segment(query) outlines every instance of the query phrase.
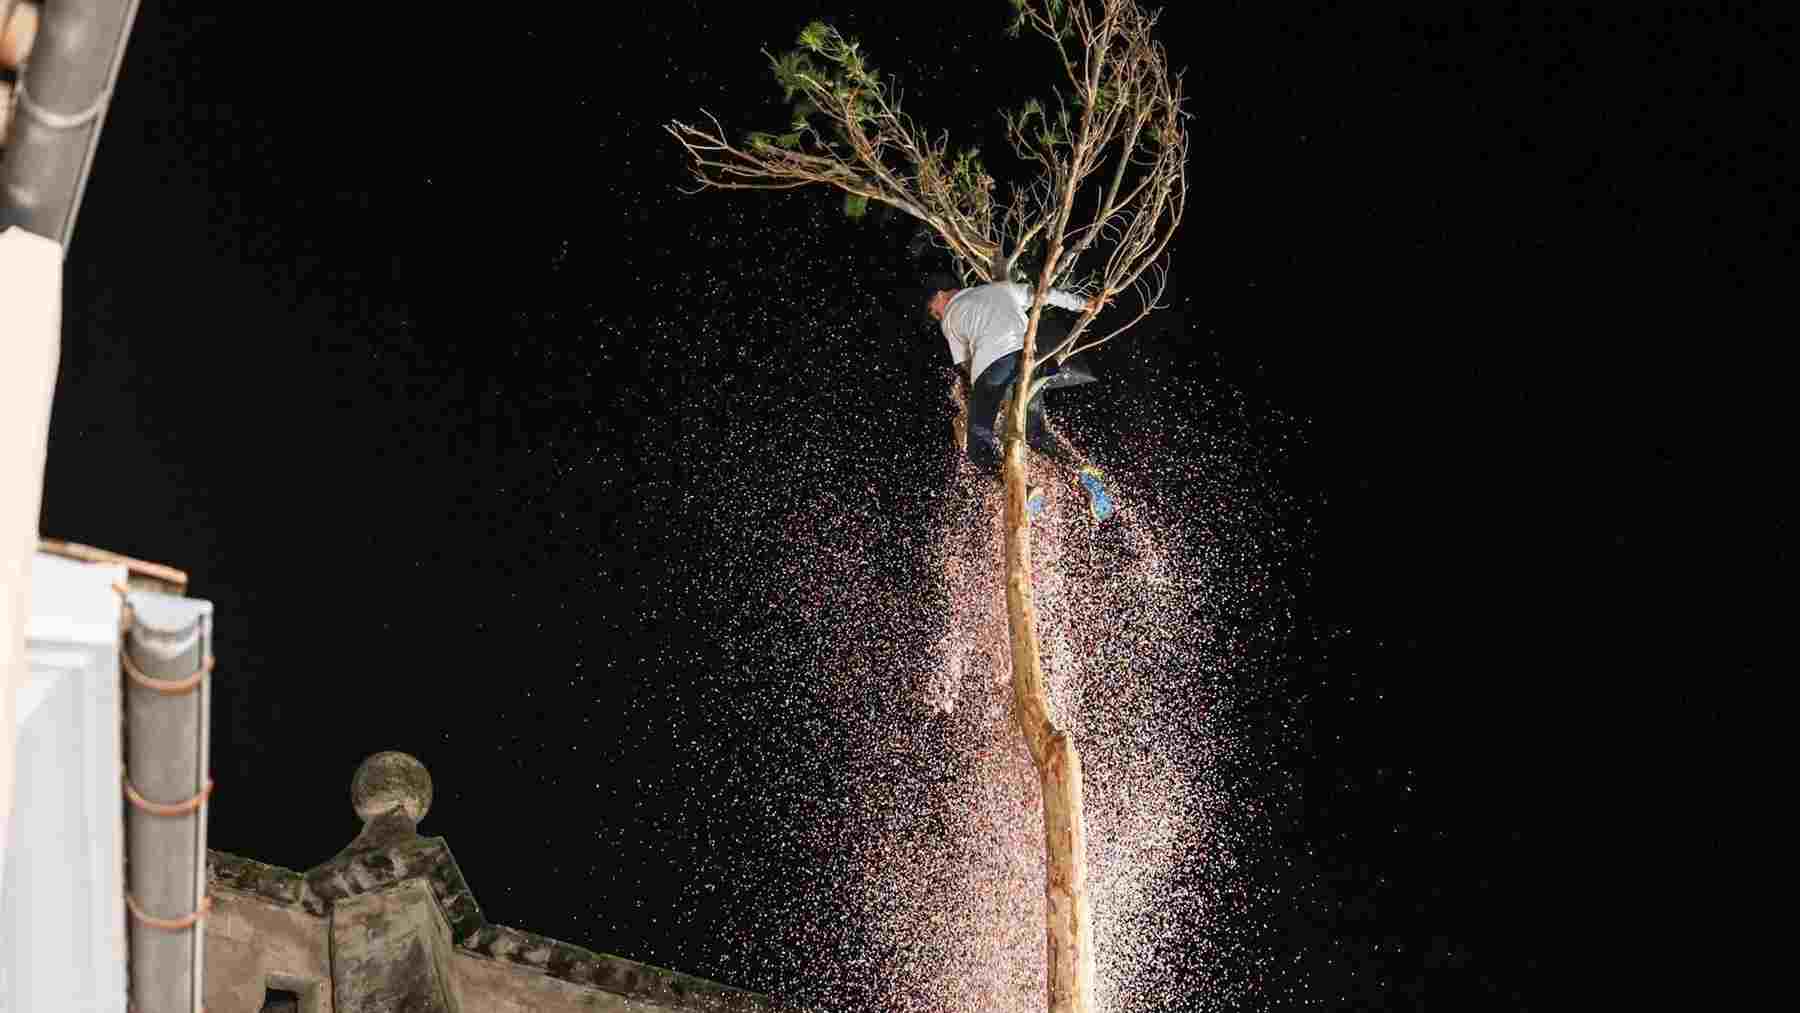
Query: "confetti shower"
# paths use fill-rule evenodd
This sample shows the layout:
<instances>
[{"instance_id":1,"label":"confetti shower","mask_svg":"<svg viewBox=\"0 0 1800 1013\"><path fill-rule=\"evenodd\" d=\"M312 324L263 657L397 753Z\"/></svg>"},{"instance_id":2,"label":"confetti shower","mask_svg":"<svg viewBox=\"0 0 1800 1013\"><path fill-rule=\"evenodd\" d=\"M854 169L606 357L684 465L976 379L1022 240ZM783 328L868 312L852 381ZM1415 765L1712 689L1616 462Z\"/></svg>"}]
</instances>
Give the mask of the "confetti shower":
<instances>
[{"instance_id":1,"label":"confetti shower","mask_svg":"<svg viewBox=\"0 0 1800 1013\"><path fill-rule=\"evenodd\" d=\"M730 774L746 810L773 816L783 857L754 870L718 868L720 878L782 882L732 927L718 971L813 1010L912 1013L1026 1013L1044 1008L1043 845L1038 780L1012 715L999 484L977 474L948 437L964 405L956 390L940 387L935 412L903 403L820 404L812 416L772 404L729 445L714 480L688 494L694 510L729 487L734 512L711 512L710 557L693 576L729 615L733 660L712 702L781 738L784 763ZM1099 1009L1114 1013L1239 1008L1262 988L1235 950L1244 934L1248 883L1238 857L1265 833L1256 792L1245 790L1233 717L1247 672L1244 640L1270 623L1258 553L1277 526L1238 438L1197 430L1189 416L1146 409L1120 421L1100 403L1069 398L1053 407L1053 424L1109 473L1122 513L1096 525L1074 480L1035 456L1031 468L1051 502L1034 526L1034 572L1042 649L1056 721L1073 734L1083 759ZM908 430L936 434L909 454L888 449Z\"/></svg>"}]
</instances>

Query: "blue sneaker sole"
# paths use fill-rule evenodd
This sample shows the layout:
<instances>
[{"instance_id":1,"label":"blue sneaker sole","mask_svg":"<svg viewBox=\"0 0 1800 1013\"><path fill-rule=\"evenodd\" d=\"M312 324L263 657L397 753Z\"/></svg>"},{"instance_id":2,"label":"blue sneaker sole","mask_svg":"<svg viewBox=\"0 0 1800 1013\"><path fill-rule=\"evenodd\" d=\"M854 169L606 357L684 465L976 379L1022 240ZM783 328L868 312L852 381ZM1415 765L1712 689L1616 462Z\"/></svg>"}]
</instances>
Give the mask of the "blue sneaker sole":
<instances>
[{"instance_id":1,"label":"blue sneaker sole","mask_svg":"<svg viewBox=\"0 0 1800 1013\"><path fill-rule=\"evenodd\" d=\"M1090 502L1090 511L1097 521L1103 522L1115 513L1116 509L1099 480L1092 475L1084 474L1079 479L1088 494Z\"/></svg>"}]
</instances>

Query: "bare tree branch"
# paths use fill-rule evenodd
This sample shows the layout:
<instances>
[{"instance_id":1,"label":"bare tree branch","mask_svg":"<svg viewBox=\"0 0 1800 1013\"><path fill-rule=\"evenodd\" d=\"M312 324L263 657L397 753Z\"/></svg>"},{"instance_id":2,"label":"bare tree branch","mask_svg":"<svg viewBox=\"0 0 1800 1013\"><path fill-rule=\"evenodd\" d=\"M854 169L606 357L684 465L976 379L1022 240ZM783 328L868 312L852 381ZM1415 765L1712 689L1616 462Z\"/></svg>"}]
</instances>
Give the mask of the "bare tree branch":
<instances>
[{"instance_id":1,"label":"bare tree branch","mask_svg":"<svg viewBox=\"0 0 1800 1013\"><path fill-rule=\"evenodd\" d=\"M1089 253L1101 254L1093 280L1079 285L1104 300L1127 291L1166 249L1185 204L1187 138L1179 77L1170 74L1166 53L1151 37L1157 18L1133 0L1019 0L1014 31L1026 29L1053 44L1066 79L1049 98L1003 114L1008 144L1020 159L1038 168L1037 178L1012 185L1005 203L995 201L995 182L972 151L952 152L947 135L930 136L901 110L899 86L875 73L856 43L821 22L806 26L793 53L769 56L771 70L797 113L787 133L754 133L737 143L710 113L702 126L676 121L664 126L686 152L696 185L683 192L711 189L794 189L822 183L857 199L887 205L928 226L967 277L1003 281L1031 250L1058 250L1049 278L1051 287L1068 287ZM1061 360L1077 348L1077 341L1064 341L1050 353ZM1090 193L1085 184L1104 169L1107 183Z\"/></svg>"}]
</instances>

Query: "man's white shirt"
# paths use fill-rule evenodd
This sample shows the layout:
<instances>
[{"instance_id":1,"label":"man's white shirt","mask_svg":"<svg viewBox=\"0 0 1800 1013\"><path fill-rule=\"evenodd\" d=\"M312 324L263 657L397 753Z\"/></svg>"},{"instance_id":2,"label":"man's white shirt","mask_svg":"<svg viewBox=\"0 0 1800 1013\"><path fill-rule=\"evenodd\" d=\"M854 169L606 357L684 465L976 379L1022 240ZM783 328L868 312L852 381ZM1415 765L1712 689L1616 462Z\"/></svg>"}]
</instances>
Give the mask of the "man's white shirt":
<instances>
[{"instance_id":1,"label":"man's white shirt","mask_svg":"<svg viewBox=\"0 0 1800 1013\"><path fill-rule=\"evenodd\" d=\"M953 296L945 310L941 325L953 362L969 366L971 382L997 360L1022 348L1033 292L1032 287L1021 283L994 283L961 290ZM1080 296L1052 289L1048 294L1045 304L1073 311L1084 310L1087 301Z\"/></svg>"}]
</instances>

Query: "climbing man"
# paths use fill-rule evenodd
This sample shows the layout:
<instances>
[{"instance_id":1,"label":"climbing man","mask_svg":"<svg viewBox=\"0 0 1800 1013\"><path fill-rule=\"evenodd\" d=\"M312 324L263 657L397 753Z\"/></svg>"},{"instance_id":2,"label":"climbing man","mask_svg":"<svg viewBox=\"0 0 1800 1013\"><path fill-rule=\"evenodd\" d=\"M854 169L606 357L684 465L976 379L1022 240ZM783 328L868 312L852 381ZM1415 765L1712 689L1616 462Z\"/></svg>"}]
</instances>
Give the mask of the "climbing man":
<instances>
[{"instance_id":1,"label":"climbing man","mask_svg":"<svg viewBox=\"0 0 1800 1013\"><path fill-rule=\"evenodd\" d=\"M954 289L942 282L932 288L926 309L931 318L939 322L954 364L966 368L970 383L965 453L984 474L997 478L1001 475L1000 446L994 427L999 407L1015 387L1033 291L1029 285L1006 282ZM1037 374L1050 378L1027 405L1026 439L1028 446L1075 472L1089 499L1090 511L1097 520L1105 521L1115 510L1098 469L1081 463L1048 429L1042 405L1042 391L1058 386L1069 386L1094 380L1094 376L1072 360L1060 368L1043 362ZM1045 314L1041 315L1037 348L1051 350L1067 333L1067 327ZM1051 289L1045 304L1072 311L1086 311L1092 303L1077 295ZM1044 491L1034 485L1027 493L1027 511L1034 517L1044 509Z\"/></svg>"}]
</instances>

